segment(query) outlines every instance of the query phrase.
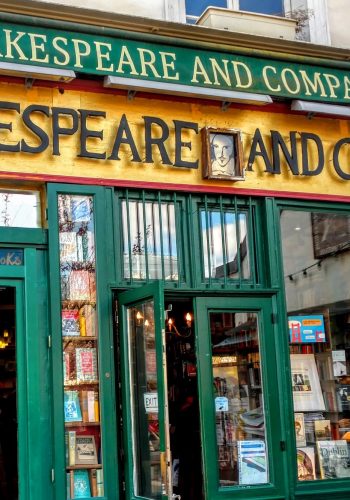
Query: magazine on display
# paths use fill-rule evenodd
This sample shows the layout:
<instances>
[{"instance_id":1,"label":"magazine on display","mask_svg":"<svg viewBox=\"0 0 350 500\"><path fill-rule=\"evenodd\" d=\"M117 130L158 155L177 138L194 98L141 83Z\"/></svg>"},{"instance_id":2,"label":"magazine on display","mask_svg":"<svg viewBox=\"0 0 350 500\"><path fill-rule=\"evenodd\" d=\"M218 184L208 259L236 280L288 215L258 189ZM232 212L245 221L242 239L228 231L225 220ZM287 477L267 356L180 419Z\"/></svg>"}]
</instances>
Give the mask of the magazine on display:
<instances>
[{"instance_id":1,"label":"magazine on display","mask_svg":"<svg viewBox=\"0 0 350 500\"><path fill-rule=\"evenodd\" d=\"M297 412L320 411L325 411L325 406L320 384L320 382L316 366L314 354L291 354L292 387L293 393L294 408Z\"/></svg>"},{"instance_id":2,"label":"magazine on display","mask_svg":"<svg viewBox=\"0 0 350 500\"><path fill-rule=\"evenodd\" d=\"M338 410L342 412L350 410L350 385L341 385L336 388L337 393L337 396Z\"/></svg>"},{"instance_id":3,"label":"magazine on display","mask_svg":"<svg viewBox=\"0 0 350 500\"><path fill-rule=\"evenodd\" d=\"M346 355L345 350L334 350L336 351L332 351L332 355L333 371L334 376L337 377L345 376L347 374L346 359Z\"/></svg>"},{"instance_id":4,"label":"magazine on display","mask_svg":"<svg viewBox=\"0 0 350 500\"><path fill-rule=\"evenodd\" d=\"M315 452L314 447L304 447L302 448L297 448L297 463L298 479L299 481L310 480L316 480L315 471Z\"/></svg>"},{"instance_id":5,"label":"magazine on display","mask_svg":"<svg viewBox=\"0 0 350 500\"><path fill-rule=\"evenodd\" d=\"M265 442L261 440L249 440L245 441L237 441L238 453L239 481L239 485L264 484L268 482L267 466L267 460L265 446Z\"/></svg>"},{"instance_id":6,"label":"magazine on display","mask_svg":"<svg viewBox=\"0 0 350 500\"><path fill-rule=\"evenodd\" d=\"M343 478L350 477L350 467L348 463L349 453L346 440L331 440L329 441L317 441L317 449L319 458L321 478L323 479L336 478Z\"/></svg>"}]
</instances>

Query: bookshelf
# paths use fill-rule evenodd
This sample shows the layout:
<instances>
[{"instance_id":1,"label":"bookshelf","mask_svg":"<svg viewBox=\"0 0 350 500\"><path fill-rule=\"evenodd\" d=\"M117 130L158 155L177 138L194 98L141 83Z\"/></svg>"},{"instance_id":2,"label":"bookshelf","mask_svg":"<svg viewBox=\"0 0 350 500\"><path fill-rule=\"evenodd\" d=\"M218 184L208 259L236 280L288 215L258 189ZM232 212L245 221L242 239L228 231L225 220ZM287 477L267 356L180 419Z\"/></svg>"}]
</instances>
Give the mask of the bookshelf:
<instances>
[{"instance_id":1,"label":"bookshelf","mask_svg":"<svg viewBox=\"0 0 350 500\"><path fill-rule=\"evenodd\" d=\"M63 194L58 196L59 238L61 292L61 314L64 414L66 453L67 499L103 497L104 493L101 447L100 397L100 385L98 365L99 350L96 299L96 284L94 226L94 208L92 196Z\"/></svg>"}]
</instances>

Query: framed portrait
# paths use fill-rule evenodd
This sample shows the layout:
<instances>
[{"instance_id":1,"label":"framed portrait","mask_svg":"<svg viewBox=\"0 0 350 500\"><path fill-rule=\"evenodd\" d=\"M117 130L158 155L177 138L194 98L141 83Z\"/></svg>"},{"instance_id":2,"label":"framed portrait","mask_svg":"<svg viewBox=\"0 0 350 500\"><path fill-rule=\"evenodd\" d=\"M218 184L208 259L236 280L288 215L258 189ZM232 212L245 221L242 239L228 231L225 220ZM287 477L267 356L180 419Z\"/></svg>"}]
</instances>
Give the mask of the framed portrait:
<instances>
[{"instance_id":1,"label":"framed portrait","mask_svg":"<svg viewBox=\"0 0 350 500\"><path fill-rule=\"evenodd\" d=\"M291 368L292 386L294 407L294 411L298 412L319 411L325 411L325 406L316 365L314 354L291 354Z\"/></svg>"},{"instance_id":2,"label":"framed portrait","mask_svg":"<svg viewBox=\"0 0 350 500\"><path fill-rule=\"evenodd\" d=\"M340 214L324 213L312 213L311 216L312 232L314 256L317 260L335 252L336 253L350 249L350 216Z\"/></svg>"},{"instance_id":3,"label":"framed portrait","mask_svg":"<svg viewBox=\"0 0 350 500\"><path fill-rule=\"evenodd\" d=\"M90 435L76 435L75 461L76 465L85 464L97 464L98 462L96 448L95 440L94 436Z\"/></svg>"},{"instance_id":4,"label":"framed portrait","mask_svg":"<svg viewBox=\"0 0 350 500\"><path fill-rule=\"evenodd\" d=\"M234 129L218 129L206 127L202 129L202 158L203 178L223 180L244 180L243 161L243 154L241 136L241 131Z\"/></svg>"}]
</instances>

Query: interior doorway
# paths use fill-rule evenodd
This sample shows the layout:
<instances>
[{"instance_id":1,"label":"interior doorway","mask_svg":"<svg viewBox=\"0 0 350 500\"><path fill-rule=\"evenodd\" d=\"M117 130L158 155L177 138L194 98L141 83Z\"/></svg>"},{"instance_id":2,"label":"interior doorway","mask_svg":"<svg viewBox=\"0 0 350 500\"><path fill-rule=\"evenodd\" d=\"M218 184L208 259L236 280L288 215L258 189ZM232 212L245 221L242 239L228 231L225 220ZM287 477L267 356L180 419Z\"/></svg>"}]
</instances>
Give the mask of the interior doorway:
<instances>
[{"instance_id":1,"label":"interior doorway","mask_svg":"<svg viewBox=\"0 0 350 500\"><path fill-rule=\"evenodd\" d=\"M16 344L16 316L15 287L4 286L0 286L0 498L3 500L16 500L18 497L18 444L17 419Z\"/></svg>"},{"instance_id":2,"label":"interior doorway","mask_svg":"<svg viewBox=\"0 0 350 500\"><path fill-rule=\"evenodd\" d=\"M203 499L202 458L198 392L197 385L197 361L194 329L193 300L188 298L165 298L165 331L167 370L170 445L172 464L172 485L174 495L179 495L182 500L199 500Z\"/></svg>"}]
</instances>

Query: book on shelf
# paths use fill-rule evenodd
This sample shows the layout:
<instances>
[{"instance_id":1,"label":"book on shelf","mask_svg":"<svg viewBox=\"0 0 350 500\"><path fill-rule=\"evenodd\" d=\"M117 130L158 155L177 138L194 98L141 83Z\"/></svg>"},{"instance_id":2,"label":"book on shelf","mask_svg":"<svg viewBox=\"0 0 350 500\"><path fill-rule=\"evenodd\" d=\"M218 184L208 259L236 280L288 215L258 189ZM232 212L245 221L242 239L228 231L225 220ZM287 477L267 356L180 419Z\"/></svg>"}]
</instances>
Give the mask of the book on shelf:
<instances>
[{"instance_id":1,"label":"book on shelf","mask_svg":"<svg viewBox=\"0 0 350 500\"><path fill-rule=\"evenodd\" d=\"M330 440L331 438L331 424L330 420L326 419L322 419L324 420L316 420L314 421L315 433L316 441L319 440Z\"/></svg>"},{"instance_id":2,"label":"book on shelf","mask_svg":"<svg viewBox=\"0 0 350 500\"><path fill-rule=\"evenodd\" d=\"M317 448L319 460L321 477L322 479L335 478L341 478L350 477L350 467L348 467L348 462L349 452L346 440L339 440L321 441L317 441Z\"/></svg>"},{"instance_id":3,"label":"book on shelf","mask_svg":"<svg viewBox=\"0 0 350 500\"><path fill-rule=\"evenodd\" d=\"M75 348L76 360L76 377L78 382L92 382L97 381L98 377L97 370L97 359L96 348L92 347L88 347L84 348Z\"/></svg>"},{"instance_id":4,"label":"book on shelf","mask_svg":"<svg viewBox=\"0 0 350 500\"><path fill-rule=\"evenodd\" d=\"M72 196L71 201L71 213L72 221L76 223L79 222L90 222L92 209L90 205L90 197L86 196Z\"/></svg>"},{"instance_id":5,"label":"book on shelf","mask_svg":"<svg viewBox=\"0 0 350 500\"><path fill-rule=\"evenodd\" d=\"M334 350L336 351L332 351L333 373L335 377L339 377L344 376L347 374L346 360L346 355L345 350Z\"/></svg>"},{"instance_id":6,"label":"book on shelf","mask_svg":"<svg viewBox=\"0 0 350 500\"><path fill-rule=\"evenodd\" d=\"M337 392L337 397L338 409L340 412L349 411L350 409L350 385L342 385L344 384L337 386L336 390Z\"/></svg>"},{"instance_id":7,"label":"book on shelf","mask_svg":"<svg viewBox=\"0 0 350 500\"><path fill-rule=\"evenodd\" d=\"M304 413L295 413L294 415L295 427L296 443L297 447L305 447L306 445L305 423L304 418Z\"/></svg>"},{"instance_id":8,"label":"book on shelf","mask_svg":"<svg viewBox=\"0 0 350 500\"><path fill-rule=\"evenodd\" d=\"M75 461L77 465L83 464L87 465L88 464L97 464L98 462L95 440L94 435L76 435L75 457Z\"/></svg>"},{"instance_id":9,"label":"book on shelf","mask_svg":"<svg viewBox=\"0 0 350 500\"><path fill-rule=\"evenodd\" d=\"M88 470L84 469L78 469L70 472L73 478L72 498L75 499L83 498L85 499L91 497L91 492L89 476Z\"/></svg>"},{"instance_id":10,"label":"book on shelf","mask_svg":"<svg viewBox=\"0 0 350 500\"><path fill-rule=\"evenodd\" d=\"M78 422L82 421L82 417L79 399L79 395L78 391L75 390L71 391L64 391L64 410L65 422Z\"/></svg>"},{"instance_id":11,"label":"book on shelf","mask_svg":"<svg viewBox=\"0 0 350 500\"><path fill-rule=\"evenodd\" d=\"M67 384L69 383L72 377L73 371L72 359L71 352L69 351L63 351L63 369L64 383Z\"/></svg>"},{"instance_id":12,"label":"book on shelf","mask_svg":"<svg viewBox=\"0 0 350 500\"><path fill-rule=\"evenodd\" d=\"M66 475L66 500L71 500L71 476L70 472L67 472Z\"/></svg>"},{"instance_id":13,"label":"book on shelf","mask_svg":"<svg viewBox=\"0 0 350 500\"><path fill-rule=\"evenodd\" d=\"M67 431L68 437L68 465L70 466L74 466L75 464L75 459L76 439L76 431L69 430L71 431Z\"/></svg>"},{"instance_id":14,"label":"book on shelf","mask_svg":"<svg viewBox=\"0 0 350 500\"><path fill-rule=\"evenodd\" d=\"M307 447L297 448L297 467L298 479L299 481L310 480L315 480L316 476L315 475L315 452L314 447L309 446Z\"/></svg>"},{"instance_id":15,"label":"book on shelf","mask_svg":"<svg viewBox=\"0 0 350 500\"><path fill-rule=\"evenodd\" d=\"M77 236L75 232L69 231L71 232L60 232L59 235L60 260L64 262L75 262L78 260L77 249Z\"/></svg>"},{"instance_id":16,"label":"book on shelf","mask_svg":"<svg viewBox=\"0 0 350 500\"><path fill-rule=\"evenodd\" d=\"M97 479L97 496L100 497L104 496L104 492L103 475L103 470L101 469L97 469L97 475L96 473Z\"/></svg>"},{"instance_id":17,"label":"book on shelf","mask_svg":"<svg viewBox=\"0 0 350 500\"><path fill-rule=\"evenodd\" d=\"M99 422L100 418L99 407L99 393L98 391L94 391L94 410L95 422Z\"/></svg>"},{"instance_id":18,"label":"book on shelf","mask_svg":"<svg viewBox=\"0 0 350 500\"><path fill-rule=\"evenodd\" d=\"M323 382L331 380L334 380L333 371L332 355L331 351L327 351L329 352L323 352L315 354L315 358L318 371L320 379Z\"/></svg>"},{"instance_id":19,"label":"book on shelf","mask_svg":"<svg viewBox=\"0 0 350 500\"><path fill-rule=\"evenodd\" d=\"M97 487L97 470L95 469L91 469L90 472L90 479L91 491L92 497L96 497L98 496Z\"/></svg>"},{"instance_id":20,"label":"book on shelf","mask_svg":"<svg viewBox=\"0 0 350 500\"><path fill-rule=\"evenodd\" d=\"M80 308L79 313L79 317L81 318L85 318L85 326L86 336L96 336L97 329L96 326L96 310L94 306L90 304L85 304Z\"/></svg>"},{"instance_id":21,"label":"book on shelf","mask_svg":"<svg viewBox=\"0 0 350 500\"><path fill-rule=\"evenodd\" d=\"M94 301L96 297L96 288L94 276L94 272L86 270L71 270L69 277L69 300L86 301Z\"/></svg>"},{"instance_id":22,"label":"book on shelf","mask_svg":"<svg viewBox=\"0 0 350 500\"><path fill-rule=\"evenodd\" d=\"M64 309L61 311L62 325L62 336L80 336L79 313L79 309Z\"/></svg>"},{"instance_id":23,"label":"book on shelf","mask_svg":"<svg viewBox=\"0 0 350 500\"><path fill-rule=\"evenodd\" d=\"M93 390L82 390L80 394L81 398L81 406L82 410L83 422L95 422L99 420L96 420L95 409L95 391Z\"/></svg>"},{"instance_id":24,"label":"book on shelf","mask_svg":"<svg viewBox=\"0 0 350 500\"><path fill-rule=\"evenodd\" d=\"M268 482L267 477L267 463L265 446L265 442L262 440L247 440L245 441L237 441L238 464L239 474L239 484L241 485L264 484Z\"/></svg>"}]
</instances>

